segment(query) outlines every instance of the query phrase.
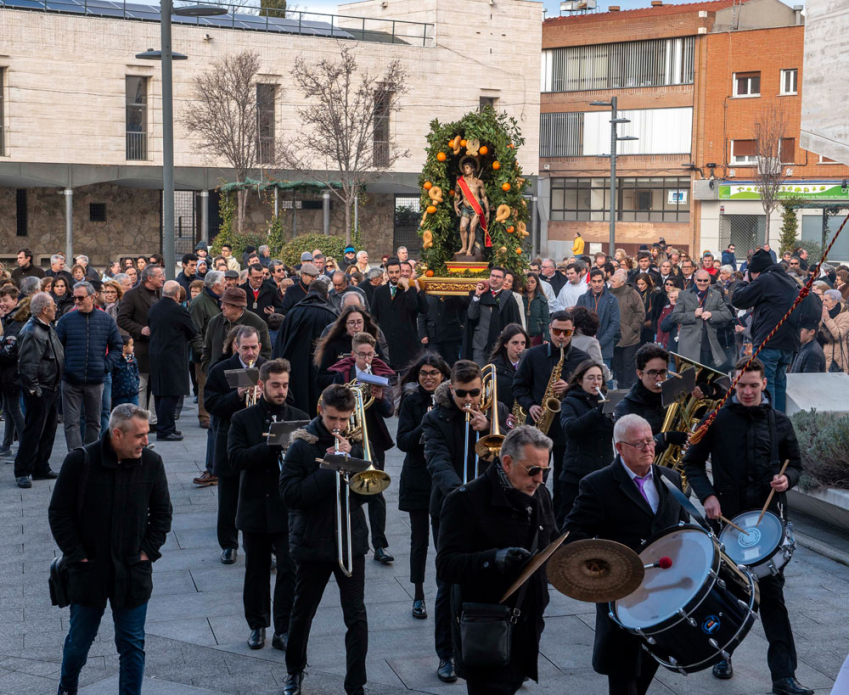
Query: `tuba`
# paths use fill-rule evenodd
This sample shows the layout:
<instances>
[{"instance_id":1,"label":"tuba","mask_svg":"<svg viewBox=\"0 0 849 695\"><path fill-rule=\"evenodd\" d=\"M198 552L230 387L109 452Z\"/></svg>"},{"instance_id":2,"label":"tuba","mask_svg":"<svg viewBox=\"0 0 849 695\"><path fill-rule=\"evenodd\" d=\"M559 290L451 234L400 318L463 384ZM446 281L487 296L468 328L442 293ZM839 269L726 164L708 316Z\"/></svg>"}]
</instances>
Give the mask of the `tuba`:
<instances>
[{"instance_id":1,"label":"tuba","mask_svg":"<svg viewBox=\"0 0 849 695\"><path fill-rule=\"evenodd\" d=\"M565 350L561 346L559 360L552 371L541 404L543 411L535 426L544 434L547 434L555 417L560 413L561 407L561 400L554 394L554 384L561 379L562 369L565 357Z\"/></svg>"},{"instance_id":2,"label":"tuba","mask_svg":"<svg viewBox=\"0 0 849 695\"><path fill-rule=\"evenodd\" d=\"M697 398L691 394L683 393L667 408L661 432L685 432L689 434L697 429L702 418L719 404L719 399ZM712 385L721 379L727 379L727 375L675 353L669 353L675 362L676 373L680 373L689 368L696 370L696 384ZM683 462L685 447L670 444L655 460L656 465L671 468L680 474L685 491L689 488L683 468Z\"/></svg>"},{"instance_id":3,"label":"tuba","mask_svg":"<svg viewBox=\"0 0 849 695\"><path fill-rule=\"evenodd\" d=\"M498 415L497 378L496 368L494 364L488 364L481 369L483 392L483 400L481 406L482 411L491 410L490 420L491 424L491 433L479 438L475 445L475 453L479 459L489 462L493 461L499 454L505 436L501 434Z\"/></svg>"}]
</instances>

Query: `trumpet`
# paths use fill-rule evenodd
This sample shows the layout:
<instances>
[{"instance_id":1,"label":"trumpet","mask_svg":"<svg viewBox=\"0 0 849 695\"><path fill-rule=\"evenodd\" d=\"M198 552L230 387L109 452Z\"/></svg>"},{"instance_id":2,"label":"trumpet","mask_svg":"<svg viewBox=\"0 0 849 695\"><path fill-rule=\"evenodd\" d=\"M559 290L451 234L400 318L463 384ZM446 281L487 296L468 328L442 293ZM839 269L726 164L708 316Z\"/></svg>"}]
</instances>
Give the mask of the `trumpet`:
<instances>
[{"instance_id":1,"label":"trumpet","mask_svg":"<svg viewBox=\"0 0 849 695\"><path fill-rule=\"evenodd\" d=\"M482 370L483 402L481 406L482 411L490 410L491 433L480 438L475 446L475 452L478 458L488 462L492 461L499 455L502 444L505 438L500 432L498 413L497 384L497 376L495 364L487 364Z\"/></svg>"}]
</instances>

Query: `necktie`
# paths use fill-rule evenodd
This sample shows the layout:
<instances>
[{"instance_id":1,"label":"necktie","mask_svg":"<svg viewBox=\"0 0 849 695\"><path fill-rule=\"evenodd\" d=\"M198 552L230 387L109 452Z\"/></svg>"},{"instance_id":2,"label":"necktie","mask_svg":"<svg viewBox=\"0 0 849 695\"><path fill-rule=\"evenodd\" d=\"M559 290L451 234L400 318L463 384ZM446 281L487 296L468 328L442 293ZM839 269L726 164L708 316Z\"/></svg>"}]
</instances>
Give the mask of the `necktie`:
<instances>
[{"instance_id":1,"label":"necktie","mask_svg":"<svg viewBox=\"0 0 849 695\"><path fill-rule=\"evenodd\" d=\"M650 473L643 477L635 477L634 480L641 494L647 503L651 506L649 502L648 498L644 489L645 484L652 478L652 474Z\"/></svg>"},{"instance_id":2,"label":"necktie","mask_svg":"<svg viewBox=\"0 0 849 695\"><path fill-rule=\"evenodd\" d=\"M390 289L391 297L393 300L396 294L397 288L395 285L390 285Z\"/></svg>"}]
</instances>

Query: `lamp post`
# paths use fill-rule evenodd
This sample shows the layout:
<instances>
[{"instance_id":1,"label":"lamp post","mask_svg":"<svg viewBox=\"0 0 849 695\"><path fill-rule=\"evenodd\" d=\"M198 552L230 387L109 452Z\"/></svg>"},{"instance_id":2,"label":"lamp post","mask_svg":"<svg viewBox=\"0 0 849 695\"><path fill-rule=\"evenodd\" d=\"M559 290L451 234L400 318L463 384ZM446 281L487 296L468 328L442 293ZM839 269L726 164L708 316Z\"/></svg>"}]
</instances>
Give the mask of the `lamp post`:
<instances>
[{"instance_id":1,"label":"lamp post","mask_svg":"<svg viewBox=\"0 0 849 695\"><path fill-rule=\"evenodd\" d=\"M630 123L630 119L618 118L617 97L613 95L609 102L601 101L590 102L590 106L603 106L611 108L611 143L610 164L610 208L609 255L613 257L615 250L616 201L616 175L617 145L619 141L635 141L640 139L634 136L625 136L619 137L617 129L619 124Z\"/></svg>"},{"instance_id":2,"label":"lamp post","mask_svg":"<svg viewBox=\"0 0 849 695\"><path fill-rule=\"evenodd\" d=\"M171 28L172 0L161 0L160 11L161 37L161 51L150 49L136 55L136 59L161 60L163 145L163 262L166 279L174 280L176 272L174 224L174 173L173 150L173 95L172 60L187 60L187 55L173 53L171 43ZM173 10L179 16L199 17L226 14L227 10L223 7L197 4Z\"/></svg>"}]
</instances>

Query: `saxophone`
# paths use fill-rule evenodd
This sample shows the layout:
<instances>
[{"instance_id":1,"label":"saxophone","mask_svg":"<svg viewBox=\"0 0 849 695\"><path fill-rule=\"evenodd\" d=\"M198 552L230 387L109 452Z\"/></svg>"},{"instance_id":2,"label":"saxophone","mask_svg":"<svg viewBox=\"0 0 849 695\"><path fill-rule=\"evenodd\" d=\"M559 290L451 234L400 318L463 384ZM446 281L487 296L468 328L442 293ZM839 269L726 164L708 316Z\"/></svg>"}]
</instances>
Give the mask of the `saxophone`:
<instances>
[{"instance_id":1,"label":"saxophone","mask_svg":"<svg viewBox=\"0 0 849 695\"><path fill-rule=\"evenodd\" d=\"M545 391L542 400L541 405L544 410L535 426L544 434L547 434L555 416L559 414L561 409L561 400L555 396L554 389L554 384L561 379L561 374L565 356L564 347L560 347L560 359L552 371Z\"/></svg>"},{"instance_id":2,"label":"saxophone","mask_svg":"<svg viewBox=\"0 0 849 695\"><path fill-rule=\"evenodd\" d=\"M512 415L516 421L514 427L518 427L526 424L527 417L527 413L517 400L515 400L512 410Z\"/></svg>"}]
</instances>

